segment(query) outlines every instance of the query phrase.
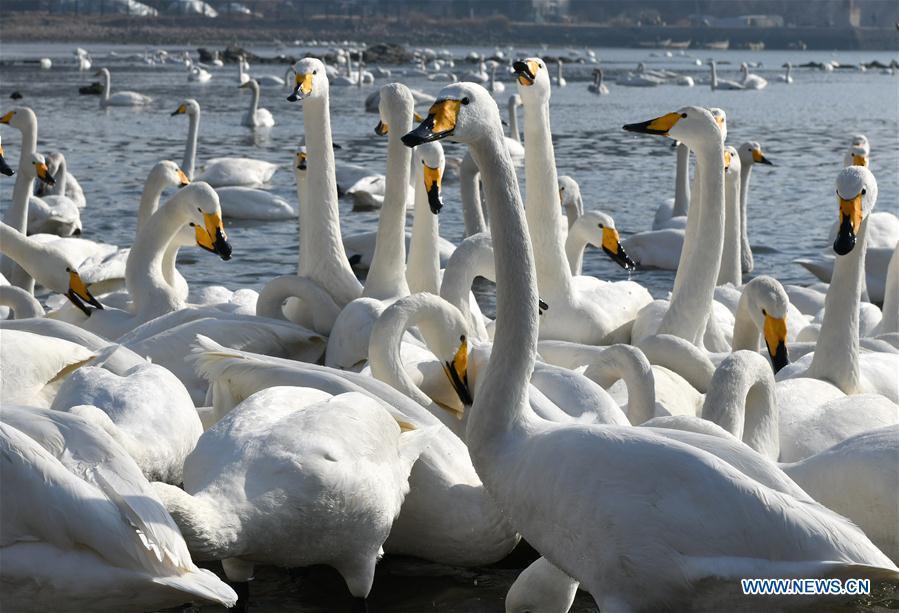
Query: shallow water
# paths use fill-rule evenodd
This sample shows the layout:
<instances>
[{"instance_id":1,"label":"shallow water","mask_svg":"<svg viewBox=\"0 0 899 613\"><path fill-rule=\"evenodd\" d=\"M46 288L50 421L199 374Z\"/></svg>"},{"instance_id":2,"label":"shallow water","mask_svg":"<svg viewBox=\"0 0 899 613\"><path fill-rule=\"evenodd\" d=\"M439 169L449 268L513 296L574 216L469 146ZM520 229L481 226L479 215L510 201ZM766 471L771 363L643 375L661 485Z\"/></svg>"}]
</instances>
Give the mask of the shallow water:
<instances>
[{"instance_id":1,"label":"shallow water","mask_svg":"<svg viewBox=\"0 0 899 613\"><path fill-rule=\"evenodd\" d=\"M675 155L668 140L623 133L621 124L644 120L686 105L720 106L728 112L729 143L758 140L776 167L757 167L753 173L750 197L750 238L755 251L756 274L772 274L784 282L808 284L816 280L791 260L814 254L826 245L825 234L838 213L832 190L851 134L865 133L872 143L872 168L879 182L879 210L895 209L899 198L899 119L899 79L873 72L794 70L795 84L788 86L773 81L783 62L803 63L834 58L843 63L892 59L888 54L872 52L690 52L703 60L712 55L722 62L722 77L734 78L740 61L761 61L765 66L754 70L770 80L769 88L756 92L711 92L708 87L624 88L609 82L611 95L597 98L586 91L589 66L565 66L569 85L553 92L551 112L558 169L579 180L587 208L599 208L613 215L623 234L649 229L657 204L673 195ZM107 65L113 70L113 90L138 90L155 98L149 109L99 109L97 96L78 96L77 88L92 81L91 73L78 73L71 65L71 45L4 44L0 58L14 63L0 65L0 115L16 104L7 97L18 89L40 119L39 151L62 150L88 196L88 208L83 211L84 237L127 246L132 240L140 191L149 170L158 159L181 160L188 126L186 118L168 116L186 96L198 99L203 109L198 159L235 155L260 158L283 164L272 183L272 191L290 200L295 197L292 161L303 132L301 106L285 102L286 90L263 89L262 104L275 114L276 128L254 132L239 125L249 96L236 87L235 66L213 69L214 78L206 84L189 83L181 66L150 67L124 54L143 53L144 47L83 45L94 53L96 67ZM481 613L503 611L503 598L518 570L493 568L461 570L390 557L379 566L370 610L410 613L428 610ZM216 284L259 288L268 278L295 272L298 248L295 222L228 224L235 257L228 263L199 250L182 250L178 265L193 288ZM349 611L345 588L333 571L318 568L299 578L273 568L261 568L251 589L251 611ZM339 161L366 164L383 173L386 142L372 134L378 117L364 112L363 101L374 87L332 89L332 123ZM696 76L706 74L686 58L651 58L649 50L597 50L610 75L644 60L651 67L664 66ZM461 238L463 221L456 182L446 182L440 234L455 242ZM584 272L608 279L625 279L628 275L595 249L587 252ZM377 213L351 213L349 200L340 201L344 234L374 229ZM674 272L646 270L631 276L660 297L670 290ZM7 157L18 162L19 131L4 127L2 133ZM441 86L424 78L398 79L436 95ZM54 68L46 72L22 61L47 56L54 59ZM589 597L581 593L573 612L596 611ZM8 206L13 181L0 181L0 202ZM283 67L257 65L252 73L283 75ZM462 156L462 146L445 142L447 155ZM514 85L507 79L505 94L497 96L502 108ZM492 292L481 283L482 299L491 304ZM256 54L275 55L275 49L250 47ZM514 56L533 55L538 49L521 49ZM124 55L101 59L110 49ZM540 53L555 55L564 50L548 49ZM458 57L469 50L454 49Z\"/></svg>"}]
</instances>

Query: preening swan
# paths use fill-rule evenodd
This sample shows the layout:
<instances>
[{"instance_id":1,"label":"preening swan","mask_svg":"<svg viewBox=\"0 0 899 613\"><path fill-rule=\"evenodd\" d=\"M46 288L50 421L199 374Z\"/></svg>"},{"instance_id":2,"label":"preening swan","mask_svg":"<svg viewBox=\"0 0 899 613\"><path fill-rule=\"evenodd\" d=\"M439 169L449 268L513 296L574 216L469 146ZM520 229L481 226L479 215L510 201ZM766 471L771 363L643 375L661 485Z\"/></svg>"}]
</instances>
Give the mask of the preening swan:
<instances>
[{"instance_id":1,"label":"preening swan","mask_svg":"<svg viewBox=\"0 0 899 613\"><path fill-rule=\"evenodd\" d=\"M105 108L110 106L131 107L148 105L152 102L152 98L136 92L130 91L121 91L111 94L111 80L110 71L105 67L97 71L94 76L98 76L102 77L103 83L102 93L100 99L100 108Z\"/></svg>"},{"instance_id":2,"label":"preening swan","mask_svg":"<svg viewBox=\"0 0 899 613\"><path fill-rule=\"evenodd\" d=\"M92 608L139 612L181 605L186 601L214 602L230 608L237 599L235 592L210 571L195 567L179 530L134 462L118 444L100 428L74 415L28 407L5 405L0 413L0 455L3 459L2 485L5 491L17 491L15 499L4 497L2 519L4 542L0 552L4 560L2 576L6 605L20 611L35 612L45 610L76 612Z\"/></svg>"},{"instance_id":3,"label":"preening swan","mask_svg":"<svg viewBox=\"0 0 899 613\"><path fill-rule=\"evenodd\" d=\"M245 126L253 128L260 127L271 127L275 125L274 119L270 111L264 108L259 108L260 88L259 83L254 79L250 79L237 87L244 89L250 89L251 95L249 108L244 115L241 123Z\"/></svg>"},{"instance_id":4,"label":"preening swan","mask_svg":"<svg viewBox=\"0 0 899 613\"><path fill-rule=\"evenodd\" d=\"M498 321L491 360L476 389L468 425L468 448L475 466L490 492L524 537L565 573L578 580L604 610L649 609L696 601L695 584L703 580L772 573L787 576L825 575L829 573L864 572L857 564L870 565L869 574L894 578L899 571L854 525L806 498L780 490L748 476L709 453L646 429L616 426L559 425L537 419L529 412L527 382L534 365L538 331L536 274L513 166L503 146L499 114L489 93L474 84L455 84L443 89L424 122L403 138L408 146L447 137L468 144L483 170L496 259ZM687 108L666 118L666 133L687 116L699 115L685 123L703 122L702 110ZM719 165L723 159L719 132L712 116L705 112L719 143L712 151ZM655 504L645 509L626 503L636 496L651 496ZM521 483L539 483L545 487L522 488ZM791 545L797 538L804 543L801 549ZM712 500L707 495L710 487L717 493ZM622 568L621 559L634 561Z\"/></svg>"}]
</instances>

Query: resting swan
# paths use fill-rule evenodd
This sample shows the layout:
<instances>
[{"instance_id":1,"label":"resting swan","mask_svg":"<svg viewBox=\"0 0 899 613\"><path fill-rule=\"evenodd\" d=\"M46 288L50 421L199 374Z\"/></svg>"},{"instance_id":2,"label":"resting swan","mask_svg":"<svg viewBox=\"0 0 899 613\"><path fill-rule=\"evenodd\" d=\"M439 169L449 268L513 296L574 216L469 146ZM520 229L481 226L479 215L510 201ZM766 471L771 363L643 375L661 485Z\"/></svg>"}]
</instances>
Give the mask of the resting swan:
<instances>
[{"instance_id":1,"label":"resting swan","mask_svg":"<svg viewBox=\"0 0 899 613\"><path fill-rule=\"evenodd\" d=\"M757 90L764 89L768 84L767 80L758 75L750 73L748 64L744 62L741 65L742 78L741 83L744 89L751 90Z\"/></svg>"},{"instance_id":2,"label":"resting swan","mask_svg":"<svg viewBox=\"0 0 899 613\"><path fill-rule=\"evenodd\" d=\"M262 127L272 127L275 123L271 112L264 108L259 108L260 88L259 83L254 79L250 79L238 86L241 89L250 89L251 95L249 108L244 115L241 123L245 126L253 128Z\"/></svg>"},{"instance_id":3,"label":"resting swan","mask_svg":"<svg viewBox=\"0 0 899 613\"><path fill-rule=\"evenodd\" d=\"M578 580L604 610L628 610L686 605L696 598L695 586L704 579L732 580L740 576L797 576L860 573L886 578L899 576L899 570L854 525L801 495L801 490L781 491L748 476L709 453L645 429L615 426L558 425L535 418L528 408L527 381L533 368L538 334L536 273L511 158L502 146L502 128L494 101L482 87L465 83L443 88L424 122L403 138L408 146L449 136L469 145L483 171L496 257L498 323L491 361L477 389L468 424L468 447L474 464L492 495L524 537L564 572ZM685 123L709 122L708 130L718 133L714 120L690 107L675 115L690 114ZM657 503L644 509L620 502L647 495L648 490ZM521 488L520 483L544 483L546 488ZM611 525L617 538L609 538ZM715 158L722 159L720 144Z\"/></svg>"},{"instance_id":4,"label":"resting swan","mask_svg":"<svg viewBox=\"0 0 899 613\"><path fill-rule=\"evenodd\" d=\"M18 611L80 611L96 609L139 612L177 606L187 601L211 602L229 607L237 600L235 592L210 571L195 567L179 530L130 456L101 429L74 415L28 407L4 406L0 414L0 455L3 459L2 485L5 491L16 491L16 497L4 496L2 519L4 542L0 552L4 560L2 576L6 606Z\"/></svg>"},{"instance_id":5,"label":"resting swan","mask_svg":"<svg viewBox=\"0 0 899 613\"><path fill-rule=\"evenodd\" d=\"M711 74L710 86L713 91L718 90L742 90L746 89L743 84L731 80L719 79L717 73L717 65L714 60L710 60L709 62Z\"/></svg>"},{"instance_id":6,"label":"resting swan","mask_svg":"<svg viewBox=\"0 0 899 613\"><path fill-rule=\"evenodd\" d=\"M152 98L136 92L130 91L120 91L113 94L110 93L111 89L110 81L111 81L110 71L104 67L97 71L94 76L98 76L102 77L103 82L100 100L100 108L105 108L110 106L127 107L146 106L152 102Z\"/></svg>"},{"instance_id":7,"label":"resting swan","mask_svg":"<svg viewBox=\"0 0 899 613\"><path fill-rule=\"evenodd\" d=\"M517 74L519 93L524 104L526 153L525 160L525 174L528 182L526 214L537 261L541 297L550 305L551 315L541 319L541 338L599 344L608 333L634 318L638 310L652 301L648 291L637 283L626 281L612 283L585 276L573 276L566 257L562 236L561 204L549 120L550 85L548 71L543 61L536 57L513 64ZM609 236L603 241L616 256L622 250L616 231L610 229Z\"/></svg>"}]
</instances>

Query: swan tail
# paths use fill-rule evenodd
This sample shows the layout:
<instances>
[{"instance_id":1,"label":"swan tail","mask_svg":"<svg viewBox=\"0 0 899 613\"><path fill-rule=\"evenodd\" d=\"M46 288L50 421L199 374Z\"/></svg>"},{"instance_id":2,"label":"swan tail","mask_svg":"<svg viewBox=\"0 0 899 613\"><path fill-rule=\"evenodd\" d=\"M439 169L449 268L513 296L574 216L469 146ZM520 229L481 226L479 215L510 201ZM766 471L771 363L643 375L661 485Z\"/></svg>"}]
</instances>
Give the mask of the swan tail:
<instances>
[{"instance_id":1,"label":"swan tail","mask_svg":"<svg viewBox=\"0 0 899 613\"><path fill-rule=\"evenodd\" d=\"M229 608L235 605L237 600L237 595L234 590L209 570L194 568L191 572L181 575L174 575L154 578L154 582L183 592L203 600L218 603Z\"/></svg>"},{"instance_id":2,"label":"swan tail","mask_svg":"<svg viewBox=\"0 0 899 613\"><path fill-rule=\"evenodd\" d=\"M199 560L214 560L241 555L235 548L238 533L235 526L229 524L227 512L219 505L215 505L203 497L193 496L177 487L160 482L152 482L153 489L180 530L192 558Z\"/></svg>"}]
</instances>

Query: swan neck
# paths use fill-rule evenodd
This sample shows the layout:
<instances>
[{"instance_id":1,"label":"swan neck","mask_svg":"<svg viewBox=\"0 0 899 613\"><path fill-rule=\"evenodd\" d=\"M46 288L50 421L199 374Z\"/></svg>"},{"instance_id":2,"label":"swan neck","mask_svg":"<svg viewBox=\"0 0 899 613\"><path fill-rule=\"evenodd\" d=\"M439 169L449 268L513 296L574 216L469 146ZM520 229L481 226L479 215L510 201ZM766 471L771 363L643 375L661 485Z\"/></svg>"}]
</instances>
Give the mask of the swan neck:
<instances>
[{"instance_id":1,"label":"swan neck","mask_svg":"<svg viewBox=\"0 0 899 613\"><path fill-rule=\"evenodd\" d=\"M158 209L160 197L164 189L161 180L157 177L155 173L151 173L144 185L140 201L138 213L137 227L135 241L145 223Z\"/></svg>"},{"instance_id":2,"label":"swan neck","mask_svg":"<svg viewBox=\"0 0 899 613\"><path fill-rule=\"evenodd\" d=\"M640 425L655 416L655 382L650 362L636 349L621 345L616 345L604 350L587 368L585 375L606 389L619 379L624 381L628 392L628 407L627 416L632 425Z\"/></svg>"},{"instance_id":3,"label":"swan neck","mask_svg":"<svg viewBox=\"0 0 899 613\"><path fill-rule=\"evenodd\" d=\"M521 137L517 119L517 102L511 98L508 104L509 122L509 129L511 138L515 140L517 143L521 144Z\"/></svg>"},{"instance_id":4,"label":"swan neck","mask_svg":"<svg viewBox=\"0 0 899 613\"><path fill-rule=\"evenodd\" d=\"M27 233L28 202L30 196L33 192L35 176L30 166L32 158L36 150L37 136L37 127L36 120L30 118L21 129L22 138L21 143L22 148L19 160L18 169L13 191L13 202L6 214L3 221L23 234Z\"/></svg>"},{"instance_id":5,"label":"swan neck","mask_svg":"<svg viewBox=\"0 0 899 613\"><path fill-rule=\"evenodd\" d=\"M420 164L415 170L415 183L414 188L415 200L412 233L406 275L409 290L414 293L421 292L427 292L435 295L439 293L439 277L440 265L438 245L439 236L438 225L438 216L430 210L427 194L424 183L423 168Z\"/></svg>"},{"instance_id":6,"label":"swan neck","mask_svg":"<svg viewBox=\"0 0 899 613\"><path fill-rule=\"evenodd\" d=\"M689 172L689 160L690 150L684 143L678 143L677 148L676 183L675 188L675 200L672 213L672 217L678 217L687 215L690 199Z\"/></svg>"},{"instance_id":7,"label":"swan neck","mask_svg":"<svg viewBox=\"0 0 899 613\"><path fill-rule=\"evenodd\" d=\"M725 215L724 206L724 196L723 143L719 139L695 150L700 180L701 206L691 206L688 215L688 228L669 307L659 327L659 333L677 335L700 348L707 320L710 315L722 252ZM690 234L690 217L699 217L694 234ZM702 249L691 243L702 240Z\"/></svg>"},{"instance_id":8,"label":"swan neck","mask_svg":"<svg viewBox=\"0 0 899 613\"><path fill-rule=\"evenodd\" d=\"M742 286L741 241L741 229L740 188L739 175L735 173L725 177L725 213L723 246L717 281L718 285L730 283L737 287Z\"/></svg>"},{"instance_id":9,"label":"swan neck","mask_svg":"<svg viewBox=\"0 0 899 613\"><path fill-rule=\"evenodd\" d=\"M255 124L255 118L258 108L258 104L260 97L260 90L258 85L250 85L251 95L251 99L249 109L250 118Z\"/></svg>"},{"instance_id":10,"label":"swan neck","mask_svg":"<svg viewBox=\"0 0 899 613\"><path fill-rule=\"evenodd\" d=\"M138 235L126 261L125 282L134 306L134 312L142 319L153 317L183 308L183 301L177 296L173 287L166 281L164 273L164 261L166 249L179 230L188 223L177 206L180 200L177 193L167 204L156 211L145 223Z\"/></svg>"},{"instance_id":11,"label":"swan neck","mask_svg":"<svg viewBox=\"0 0 899 613\"><path fill-rule=\"evenodd\" d=\"M479 182L479 169L470 154L466 154L463 158L460 168L460 196L463 207L463 218L466 237L487 231L487 226L481 206L481 200Z\"/></svg>"},{"instance_id":12,"label":"swan neck","mask_svg":"<svg viewBox=\"0 0 899 613\"><path fill-rule=\"evenodd\" d=\"M750 313L749 299L745 286L738 304L735 315L732 343L732 351L745 350L758 351L760 343L760 339L761 333L752 317Z\"/></svg>"},{"instance_id":13,"label":"swan neck","mask_svg":"<svg viewBox=\"0 0 899 613\"><path fill-rule=\"evenodd\" d=\"M110 98L111 80L111 74L107 71L103 71L102 76L104 85L103 89L102 98L103 102L108 102Z\"/></svg>"},{"instance_id":14,"label":"swan neck","mask_svg":"<svg viewBox=\"0 0 899 613\"><path fill-rule=\"evenodd\" d=\"M28 318L43 317L45 313L44 309L34 296L23 289L12 285L0 286L0 306L7 306L13 313L13 319L23 319Z\"/></svg>"},{"instance_id":15,"label":"swan neck","mask_svg":"<svg viewBox=\"0 0 899 613\"><path fill-rule=\"evenodd\" d=\"M569 295L571 291L571 272L564 250L564 243L561 232L561 206L558 188L558 180L551 134L548 101L542 103L524 104L526 152L525 156L526 192L525 213L536 263L537 279L541 294L551 297L557 295Z\"/></svg>"},{"instance_id":16,"label":"swan neck","mask_svg":"<svg viewBox=\"0 0 899 613\"><path fill-rule=\"evenodd\" d=\"M899 245L898 243L887 267L887 277L883 305L882 310L883 316L880 324L878 330L880 334L899 332Z\"/></svg>"},{"instance_id":17,"label":"swan neck","mask_svg":"<svg viewBox=\"0 0 899 613\"><path fill-rule=\"evenodd\" d=\"M825 312L808 375L812 377L830 381L847 394L860 393L859 352L859 306L861 293L863 288L868 217L862 220L855 247L845 256L836 256L830 285L825 298Z\"/></svg>"},{"instance_id":18,"label":"swan neck","mask_svg":"<svg viewBox=\"0 0 899 613\"><path fill-rule=\"evenodd\" d=\"M379 299L386 299L404 296L410 294L405 275L406 252L405 245L405 233L406 201L409 182L411 159L411 149L402 144L401 137L412 129L412 117L410 111L397 126L390 126L388 137L387 173L385 181L385 193L380 215L375 248L368 276L364 287L363 296Z\"/></svg>"},{"instance_id":19,"label":"swan neck","mask_svg":"<svg viewBox=\"0 0 899 613\"><path fill-rule=\"evenodd\" d=\"M320 333L326 333L332 329L339 313L340 309L328 293L314 281L303 277L289 275L276 278L268 282L259 293L256 305L256 316L274 319L286 320L283 309L284 302L289 298L295 298L305 304L313 315L313 328Z\"/></svg>"},{"instance_id":20,"label":"swan neck","mask_svg":"<svg viewBox=\"0 0 899 613\"><path fill-rule=\"evenodd\" d=\"M743 268L744 273L752 271L752 253L748 235L748 192L750 179L752 171L752 162L742 162L740 178L740 230L741 260L747 264Z\"/></svg>"},{"instance_id":21,"label":"swan neck","mask_svg":"<svg viewBox=\"0 0 899 613\"><path fill-rule=\"evenodd\" d=\"M198 134L200 118L199 108L195 113L189 115L189 129L182 164L182 169L189 179L193 181L194 177L198 139Z\"/></svg>"},{"instance_id":22,"label":"swan neck","mask_svg":"<svg viewBox=\"0 0 899 613\"><path fill-rule=\"evenodd\" d=\"M565 251L571 274L574 275L580 275L582 270L584 253L588 242L585 238L581 237L576 226L571 226L565 241Z\"/></svg>"}]
</instances>

